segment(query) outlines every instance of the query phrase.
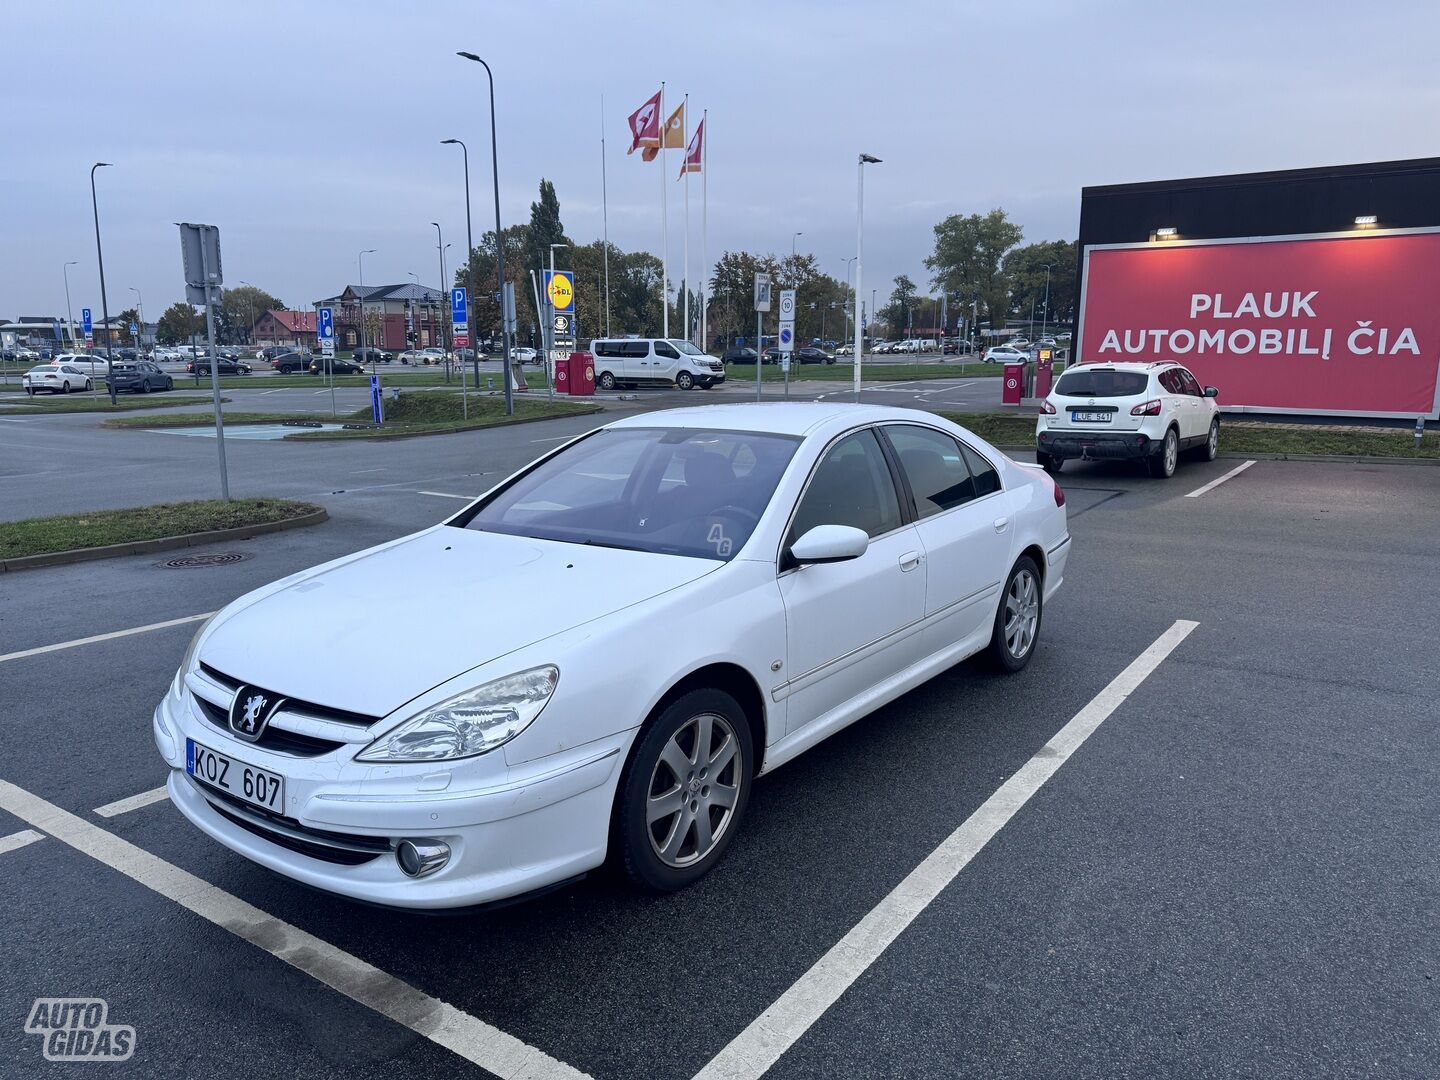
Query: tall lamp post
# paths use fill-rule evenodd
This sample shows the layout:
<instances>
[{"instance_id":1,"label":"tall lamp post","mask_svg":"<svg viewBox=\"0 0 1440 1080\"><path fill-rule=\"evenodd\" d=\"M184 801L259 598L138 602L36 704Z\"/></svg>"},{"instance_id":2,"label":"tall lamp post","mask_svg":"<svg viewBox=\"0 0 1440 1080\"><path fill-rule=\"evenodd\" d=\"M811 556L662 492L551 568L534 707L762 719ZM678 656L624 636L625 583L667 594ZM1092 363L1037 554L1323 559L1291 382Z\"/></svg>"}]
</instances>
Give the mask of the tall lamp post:
<instances>
[{"instance_id":1,"label":"tall lamp post","mask_svg":"<svg viewBox=\"0 0 1440 1080\"><path fill-rule=\"evenodd\" d=\"M863 347L865 322L863 305L860 301L862 282L863 254L863 194L864 168L866 164L880 163L881 159L867 153L861 153L858 158L857 170L858 176L857 205L857 249L855 274L856 294L857 299L855 325L853 385L854 398L857 403L860 398L862 375Z\"/></svg>"},{"instance_id":2,"label":"tall lamp post","mask_svg":"<svg viewBox=\"0 0 1440 1080\"><path fill-rule=\"evenodd\" d=\"M445 266L443 234L440 224L432 220L431 224L437 229L437 248L439 252L440 272L440 284L448 298L448 287L445 283ZM437 337L445 357L444 362L446 381L448 385L450 377L450 362L449 351L446 345L443 333L439 332L437 327L432 323L432 334Z\"/></svg>"},{"instance_id":3,"label":"tall lamp post","mask_svg":"<svg viewBox=\"0 0 1440 1080\"><path fill-rule=\"evenodd\" d=\"M485 69L489 85L489 95L492 143L492 181L494 189L495 227L497 254L497 287L502 308L502 328L504 323L504 246L501 226L498 177L498 158L495 119L494 90L493 74L488 64L475 53L460 51L457 55L478 63ZM503 380L506 414L512 416L514 409L510 372L510 346L509 335L502 330L504 374Z\"/></svg>"},{"instance_id":4,"label":"tall lamp post","mask_svg":"<svg viewBox=\"0 0 1440 1080\"><path fill-rule=\"evenodd\" d=\"M140 333L143 332L144 321L143 314L143 298L139 289L135 287L129 287L129 291L135 292L137 296L137 331L135 335L134 345L136 354L137 361L140 356Z\"/></svg>"},{"instance_id":5,"label":"tall lamp post","mask_svg":"<svg viewBox=\"0 0 1440 1080\"><path fill-rule=\"evenodd\" d=\"M464 169L464 181L467 235L467 268L469 280L470 305L478 304L479 300L477 272L473 255L473 236L471 219L470 188L468 169L468 148L462 140L456 139L442 140L442 145L459 145L462 150ZM468 333L474 368L475 384L478 390L479 370L479 353L475 329L471 329Z\"/></svg>"},{"instance_id":6,"label":"tall lamp post","mask_svg":"<svg viewBox=\"0 0 1440 1080\"><path fill-rule=\"evenodd\" d=\"M364 298L363 292L357 297L359 310L360 337L362 356L368 356L368 352L365 319ZM358 253L357 258L358 271L359 275L358 284L362 291L364 286L363 275L363 254L375 253L377 249L367 249Z\"/></svg>"},{"instance_id":7,"label":"tall lamp post","mask_svg":"<svg viewBox=\"0 0 1440 1080\"><path fill-rule=\"evenodd\" d=\"M95 227L97 250L97 259L102 297L102 318L106 336L107 380L112 405L117 403L117 392L113 375L113 357L108 314L108 305L103 264L103 253L98 216L98 200L96 195L95 172L99 167L110 167L111 163L97 162L92 167L90 174L92 193L92 206Z\"/></svg>"},{"instance_id":8,"label":"tall lamp post","mask_svg":"<svg viewBox=\"0 0 1440 1080\"><path fill-rule=\"evenodd\" d=\"M1051 270L1054 264L1043 264L1046 270L1046 280L1044 300L1044 306L1042 310L1042 337L1045 336L1048 319L1048 302Z\"/></svg>"},{"instance_id":9,"label":"tall lamp post","mask_svg":"<svg viewBox=\"0 0 1440 1080\"><path fill-rule=\"evenodd\" d=\"M67 328L69 340L69 349L73 350L75 346L75 340L71 300L68 285L68 266L73 265L78 265L78 261L73 260L64 263L62 270L62 275L64 279L67 311Z\"/></svg>"}]
</instances>

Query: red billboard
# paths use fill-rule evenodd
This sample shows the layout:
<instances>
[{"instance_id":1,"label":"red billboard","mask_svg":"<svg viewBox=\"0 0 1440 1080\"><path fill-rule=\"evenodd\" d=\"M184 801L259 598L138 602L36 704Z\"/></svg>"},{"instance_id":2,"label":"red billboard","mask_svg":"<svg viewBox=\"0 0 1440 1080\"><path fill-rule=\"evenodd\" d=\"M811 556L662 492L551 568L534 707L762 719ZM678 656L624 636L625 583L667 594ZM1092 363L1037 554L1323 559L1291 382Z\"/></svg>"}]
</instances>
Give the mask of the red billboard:
<instances>
[{"instance_id":1,"label":"red billboard","mask_svg":"<svg viewBox=\"0 0 1440 1080\"><path fill-rule=\"evenodd\" d=\"M1260 412L1440 418L1440 229L1418 229L1275 237L1090 246L1085 252L1076 356L1079 362L1174 360L1190 368L1201 382L1219 387L1222 408Z\"/></svg>"}]
</instances>

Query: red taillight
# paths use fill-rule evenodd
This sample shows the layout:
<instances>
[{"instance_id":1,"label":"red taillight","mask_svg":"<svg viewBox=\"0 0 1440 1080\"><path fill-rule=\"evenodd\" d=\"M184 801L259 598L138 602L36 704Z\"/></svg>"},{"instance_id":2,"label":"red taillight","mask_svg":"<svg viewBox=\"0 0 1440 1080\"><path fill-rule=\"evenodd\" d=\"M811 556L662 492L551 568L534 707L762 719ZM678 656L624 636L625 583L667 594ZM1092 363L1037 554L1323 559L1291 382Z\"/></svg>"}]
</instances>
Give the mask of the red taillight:
<instances>
[{"instance_id":1,"label":"red taillight","mask_svg":"<svg viewBox=\"0 0 1440 1080\"><path fill-rule=\"evenodd\" d=\"M1054 415L1057 411L1054 405L1047 399L1042 401L1040 408L1040 413L1048 415Z\"/></svg>"},{"instance_id":2,"label":"red taillight","mask_svg":"<svg viewBox=\"0 0 1440 1080\"><path fill-rule=\"evenodd\" d=\"M1052 481L1053 485L1055 505L1058 507L1063 507L1066 501L1066 497L1061 487Z\"/></svg>"},{"instance_id":3,"label":"red taillight","mask_svg":"<svg viewBox=\"0 0 1440 1080\"><path fill-rule=\"evenodd\" d=\"M1153 399L1135 406L1131 410L1131 415L1137 416L1158 415L1161 413L1162 403L1160 399Z\"/></svg>"}]
</instances>

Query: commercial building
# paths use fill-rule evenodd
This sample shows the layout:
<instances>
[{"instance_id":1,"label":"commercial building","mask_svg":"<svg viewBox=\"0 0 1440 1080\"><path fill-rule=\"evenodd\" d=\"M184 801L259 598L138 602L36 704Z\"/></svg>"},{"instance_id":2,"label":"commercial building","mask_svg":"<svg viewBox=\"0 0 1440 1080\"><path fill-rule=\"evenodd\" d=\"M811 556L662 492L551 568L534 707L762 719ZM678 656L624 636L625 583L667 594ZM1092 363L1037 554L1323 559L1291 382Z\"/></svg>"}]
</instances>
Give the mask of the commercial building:
<instances>
[{"instance_id":1,"label":"commercial building","mask_svg":"<svg viewBox=\"0 0 1440 1080\"><path fill-rule=\"evenodd\" d=\"M448 330L450 314L448 292L412 283L401 285L348 285L337 295L314 302L316 307L326 306L333 309L337 346L341 349L353 349L361 344L361 316L365 319L366 342L390 350L403 350L410 347L421 348L441 345ZM413 344L407 337L407 325L414 330Z\"/></svg>"},{"instance_id":2,"label":"commercial building","mask_svg":"<svg viewBox=\"0 0 1440 1080\"><path fill-rule=\"evenodd\" d=\"M314 349L317 342L316 317L314 311L272 310L263 313L255 322L251 331L251 341L258 347L277 346L292 346Z\"/></svg>"},{"instance_id":3,"label":"commercial building","mask_svg":"<svg viewBox=\"0 0 1440 1080\"><path fill-rule=\"evenodd\" d=\"M1201 382L1218 386L1223 409L1261 413L1440 419L1440 248L1440 158L1423 159L1083 188L1079 242L1080 301L1074 336L1076 361L1175 360L1190 366Z\"/></svg>"}]
</instances>

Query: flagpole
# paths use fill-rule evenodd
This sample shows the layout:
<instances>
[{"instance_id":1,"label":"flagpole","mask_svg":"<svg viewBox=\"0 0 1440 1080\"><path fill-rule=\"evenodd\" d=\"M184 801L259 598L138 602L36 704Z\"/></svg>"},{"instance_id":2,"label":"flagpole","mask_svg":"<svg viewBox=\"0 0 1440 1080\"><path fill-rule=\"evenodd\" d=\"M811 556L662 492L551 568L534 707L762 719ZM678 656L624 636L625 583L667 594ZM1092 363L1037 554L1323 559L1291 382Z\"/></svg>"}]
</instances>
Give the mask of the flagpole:
<instances>
[{"instance_id":1,"label":"flagpole","mask_svg":"<svg viewBox=\"0 0 1440 1080\"><path fill-rule=\"evenodd\" d=\"M608 269L608 186L606 168L605 118L604 98L602 93L601 98L601 129L602 189L603 254L605 295L604 299L605 321L605 335L610 337L610 289Z\"/></svg>"},{"instance_id":2,"label":"flagpole","mask_svg":"<svg viewBox=\"0 0 1440 1080\"><path fill-rule=\"evenodd\" d=\"M682 162L685 178L684 201L685 225L683 251L684 269L682 276L684 283L684 328L686 341L692 340L689 304L690 293L689 268L689 230L690 226L689 209L689 187L688 144L687 140L685 153L687 158ZM682 139L684 135L685 125L688 121L688 92L684 98L684 112L682 116Z\"/></svg>"},{"instance_id":3,"label":"flagpole","mask_svg":"<svg viewBox=\"0 0 1440 1080\"><path fill-rule=\"evenodd\" d=\"M702 239L701 243L702 271L700 282L701 348L702 352L708 349L708 327L707 320L708 300L707 291L709 266L708 265L708 147L709 135L707 126L708 110L702 111L701 132L702 212Z\"/></svg>"},{"instance_id":4,"label":"flagpole","mask_svg":"<svg viewBox=\"0 0 1440 1080\"><path fill-rule=\"evenodd\" d=\"M661 123L660 132L661 185L662 203L662 279L661 283L662 303L662 337L669 338L668 317L668 242L667 183L668 158L666 154L667 119L664 104L664 90L665 84L662 80L660 95L660 106L659 115Z\"/></svg>"}]
</instances>

